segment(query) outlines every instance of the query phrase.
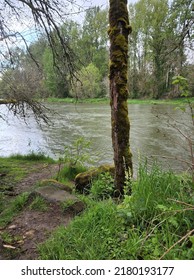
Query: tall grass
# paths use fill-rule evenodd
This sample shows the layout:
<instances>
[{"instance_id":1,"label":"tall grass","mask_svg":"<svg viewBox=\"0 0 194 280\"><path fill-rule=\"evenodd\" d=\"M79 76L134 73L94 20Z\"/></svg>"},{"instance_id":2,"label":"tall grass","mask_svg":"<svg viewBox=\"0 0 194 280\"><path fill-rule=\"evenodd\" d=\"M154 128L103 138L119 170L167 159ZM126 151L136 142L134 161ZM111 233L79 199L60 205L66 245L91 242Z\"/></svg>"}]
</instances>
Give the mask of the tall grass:
<instances>
[{"instance_id":1,"label":"tall grass","mask_svg":"<svg viewBox=\"0 0 194 280\"><path fill-rule=\"evenodd\" d=\"M130 227L134 227L139 232L142 239L139 245L138 252L135 256L144 259L155 259L160 258L167 249L177 242L188 232L194 228L194 217L193 213L194 207L193 195L194 191L193 186L188 177L187 181L171 172L163 172L155 163L152 167L150 171L148 171L146 163L145 165L140 165L138 177L137 181L132 184L132 196L126 196L123 202L119 207L119 210L127 229L131 235ZM194 249L189 242L189 238L172 249L166 256L167 259L181 259L194 257Z\"/></svg>"}]
</instances>

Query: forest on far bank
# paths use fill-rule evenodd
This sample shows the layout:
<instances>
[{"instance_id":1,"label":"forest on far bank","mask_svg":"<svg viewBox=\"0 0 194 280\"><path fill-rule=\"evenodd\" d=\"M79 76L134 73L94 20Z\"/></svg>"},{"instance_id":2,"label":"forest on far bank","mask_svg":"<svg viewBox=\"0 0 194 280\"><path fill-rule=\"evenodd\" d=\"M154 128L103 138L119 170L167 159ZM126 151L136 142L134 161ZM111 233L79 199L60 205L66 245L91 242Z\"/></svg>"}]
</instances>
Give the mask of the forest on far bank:
<instances>
[{"instance_id":1,"label":"forest on far bank","mask_svg":"<svg viewBox=\"0 0 194 280\"><path fill-rule=\"evenodd\" d=\"M11 98L10 93L14 90L14 94L18 96L24 93L32 97L43 98L51 97L62 98L70 97L83 98L96 98L107 97L109 94L109 81L108 77L109 67L108 13L108 9L103 9L99 7L94 7L86 11L84 21L80 23L72 19L64 22L60 29L69 49L68 50L74 66L71 70L73 75L69 74L68 64L63 63L63 57L54 57L46 35L42 33L37 41L33 41L27 51L22 47L14 47L9 50L12 54L12 58L9 63L5 62L0 81L0 98ZM165 0L140 0L133 4L129 4L129 17L132 28L132 32L129 39L129 61L128 78L129 98L172 98L181 96L181 91L179 85L173 85L173 77L178 76L183 77L187 80L188 90L191 96L194 96L194 59L193 54L194 47L193 43L194 33L194 8L191 0L175 0L171 1ZM60 43L56 35L56 39L53 43L55 48L60 51Z\"/></svg>"}]
</instances>

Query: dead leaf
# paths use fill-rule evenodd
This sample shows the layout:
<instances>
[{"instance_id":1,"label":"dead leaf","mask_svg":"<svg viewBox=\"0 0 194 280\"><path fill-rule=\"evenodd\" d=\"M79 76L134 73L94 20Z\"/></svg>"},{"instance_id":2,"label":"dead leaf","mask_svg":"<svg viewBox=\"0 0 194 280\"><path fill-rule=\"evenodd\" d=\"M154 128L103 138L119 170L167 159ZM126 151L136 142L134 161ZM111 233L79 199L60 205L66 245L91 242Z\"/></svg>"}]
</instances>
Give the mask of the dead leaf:
<instances>
[{"instance_id":1,"label":"dead leaf","mask_svg":"<svg viewBox=\"0 0 194 280\"><path fill-rule=\"evenodd\" d=\"M19 240L18 239L17 244L24 244L24 240Z\"/></svg>"},{"instance_id":2,"label":"dead leaf","mask_svg":"<svg viewBox=\"0 0 194 280\"><path fill-rule=\"evenodd\" d=\"M26 232L23 236L24 238L33 236L35 232L35 230L30 230Z\"/></svg>"},{"instance_id":3,"label":"dead leaf","mask_svg":"<svg viewBox=\"0 0 194 280\"><path fill-rule=\"evenodd\" d=\"M9 229L16 229L18 227L16 225L12 225L7 228Z\"/></svg>"},{"instance_id":4,"label":"dead leaf","mask_svg":"<svg viewBox=\"0 0 194 280\"><path fill-rule=\"evenodd\" d=\"M11 245L8 245L4 244L3 247L9 249L15 249L17 248Z\"/></svg>"}]
</instances>

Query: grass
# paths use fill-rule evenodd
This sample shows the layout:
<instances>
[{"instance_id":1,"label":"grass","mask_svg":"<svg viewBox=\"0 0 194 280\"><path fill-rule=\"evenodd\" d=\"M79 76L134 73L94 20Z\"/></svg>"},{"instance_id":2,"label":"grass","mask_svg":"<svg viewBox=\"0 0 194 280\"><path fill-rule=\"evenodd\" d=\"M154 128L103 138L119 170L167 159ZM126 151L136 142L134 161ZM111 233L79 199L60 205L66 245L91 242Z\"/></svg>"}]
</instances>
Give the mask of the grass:
<instances>
[{"instance_id":1,"label":"grass","mask_svg":"<svg viewBox=\"0 0 194 280\"><path fill-rule=\"evenodd\" d=\"M87 170L86 167L85 167L81 165L77 165L73 166L66 165L64 166L63 167L58 174L57 179L59 181L62 183L67 183L67 181L71 181L74 180L75 176L80 173L83 172L85 172Z\"/></svg>"},{"instance_id":2,"label":"grass","mask_svg":"<svg viewBox=\"0 0 194 280\"><path fill-rule=\"evenodd\" d=\"M10 159L26 161L42 161L50 163L53 163L54 161L53 159L47 156L42 153L37 153L33 152L26 155L16 154L11 155L9 158Z\"/></svg>"},{"instance_id":3,"label":"grass","mask_svg":"<svg viewBox=\"0 0 194 280\"><path fill-rule=\"evenodd\" d=\"M158 100L154 99L128 99L128 104L151 104L155 105L160 104L167 104L178 105L185 104L189 101L188 100L187 98L174 98L172 99L156 99ZM194 102L194 97L189 98L190 101L193 102Z\"/></svg>"},{"instance_id":4,"label":"grass","mask_svg":"<svg viewBox=\"0 0 194 280\"><path fill-rule=\"evenodd\" d=\"M14 217L22 210L23 210L26 204L28 199L29 193L25 192L20 195L19 195L14 199L10 202L9 203L5 209L0 213L0 227L4 227L10 222L11 222Z\"/></svg>"},{"instance_id":5,"label":"grass","mask_svg":"<svg viewBox=\"0 0 194 280\"><path fill-rule=\"evenodd\" d=\"M68 98L54 98L50 97L46 99L47 102L51 102L68 103L105 103L105 104L109 102L109 99L107 98L86 98L82 99Z\"/></svg>"},{"instance_id":6,"label":"grass","mask_svg":"<svg viewBox=\"0 0 194 280\"><path fill-rule=\"evenodd\" d=\"M39 246L40 258L43 259L111 259L161 259L193 259L194 257L194 239L188 233L194 229L194 218L193 214L194 208L193 186L190 180L186 180L170 172L164 172L155 164L149 172L146 165L140 165L138 179L132 183L133 194L130 196L126 195L123 201L117 205L112 199L108 199L100 201L93 201L85 212L80 216L75 218L67 228L59 227L47 241ZM97 189L99 198L99 189Z\"/></svg>"},{"instance_id":7,"label":"grass","mask_svg":"<svg viewBox=\"0 0 194 280\"><path fill-rule=\"evenodd\" d=\"M0 185L0 189L4 188L6 184L11 185L12 185L18 182L23 178L30 172L31 172L32 168L34 169L34 164L38 163L36 162L54 163L54 160L40 153L39 154L31 153L32 154L24 155L17 154L9 157L0 157L0 174L3 174L3 177L1 178Z\"/></svg>"},{"instance_id":8,"label":"grass","mask_svg":"<svg viewBox=\"0 0 194 280\"><path fill-rule=\"evenodd\" d=\"M172 104L179 105L187 103L187 98L175 98L173 99L132 99L128 99L128 104L154 104L152 105L159 104ZM97 98L79 99L77 100L73 98L50 98L46 99L47 102L51 102L70 103L80 103L103 104L108 104L110 103L110 99L105 97L106 98ZM194 102L194 97L192 97L188 99L192 102Z\"/></svg>"},{"instance_id":9,"label":"grass","mask_svg":"<svg viewBox=\"0 0 194 280\"><path fill-rule=\"evenodd\" d=\"M117 236L119 240L118 234L120 230L120 223L115 223L116 219L116 205L110 200L104 202L100 202L96 203L93 207L89 209L80 217L76 217L66 229L62 225L46 243L45 241L44 245L40 245L39 248L41 259L57 259L65 259L69 260L74 259L88 260L93 259L107 259L113 252L113 248L118 245L115 242Z\"/></svg>"},{"instance_id":10,"label":"grass","mask_svg":"<svg viewBox=\"0 0 194 280\"><path fill-rule=\"evenodd\" d=\"M31 203L29 207L30 210L40 211L44 212L48 210L48 202L46 202L46 200L39 196L38 196L36 197L35 197L33 201Z\"/></svg>"}]
</instances>

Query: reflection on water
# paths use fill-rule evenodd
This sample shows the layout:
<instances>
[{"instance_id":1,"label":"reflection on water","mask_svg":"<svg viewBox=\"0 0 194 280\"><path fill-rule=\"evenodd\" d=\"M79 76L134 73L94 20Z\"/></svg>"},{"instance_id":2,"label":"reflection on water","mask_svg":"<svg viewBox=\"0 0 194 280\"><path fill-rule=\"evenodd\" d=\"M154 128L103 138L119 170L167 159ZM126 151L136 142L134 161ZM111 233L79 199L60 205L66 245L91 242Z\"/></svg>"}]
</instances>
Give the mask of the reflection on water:
<instances>
[{"instance_id":1,"label":"reflection on water","mask_svg":"<svg viewBox=\"0 0 194 280\"><path fill-rule=\"evenodd\" d=\"M30 118L27 125L22 121L14 117L10 113L7 117L8 123L0 119L0 156L8 156L14 153L26 154L32 151L39 152L43 152L55 158L57 158L63 154L64 146L71 145L74 140L82 136L91 141L91 157L98 155L98 160L95 156L96 164L107 162L109 163L113 162L113 156L111 138L111 133L110 110L109 105L95 104L77 104L79 105L69 104L53 103L49 105L57 114L50 116L53 122L53 126L42 125L42 129L37 125L33 117ZM133 160L136 167L140 157L155 155L162 160L162 156L174 157L185 157L185 149L181 145L185 143L180 140L180 133L175 129L167 124L168 115L177 120L188 123L189 119L187 115L183 118L179 110L175 110L174 106L168 105L155 105L135 104L129 106L129 113L131 124L131 130L130 134L131 142L131 147L133 154ZM182 166L180 162L176 160L172 161L167 160L163 160L168 168L169 164L174 169L181 170ZM1 106L1 112L6 113L6 107Z\"/></svg>"}]
</instances>

